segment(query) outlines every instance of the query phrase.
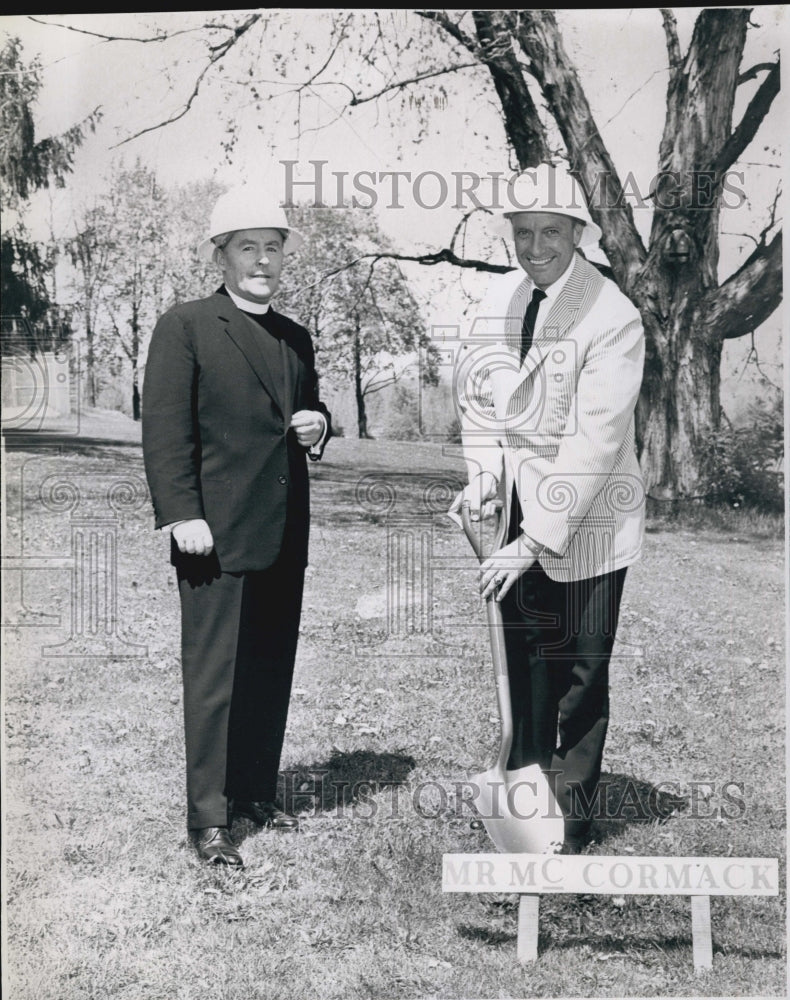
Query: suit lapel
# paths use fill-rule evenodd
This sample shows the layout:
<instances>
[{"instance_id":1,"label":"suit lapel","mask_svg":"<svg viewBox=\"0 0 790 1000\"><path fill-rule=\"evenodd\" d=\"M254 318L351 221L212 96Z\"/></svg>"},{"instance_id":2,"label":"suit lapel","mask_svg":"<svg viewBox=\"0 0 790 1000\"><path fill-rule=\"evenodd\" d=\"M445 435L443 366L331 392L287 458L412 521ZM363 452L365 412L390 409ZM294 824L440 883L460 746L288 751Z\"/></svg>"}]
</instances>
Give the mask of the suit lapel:
<instances>
[{"instance_id":1,"label":"suit lapel","mask_svg":"<svg viewBox=\"0 0 790 1000\"><path fill-rule=\"evenodd\" d=\"M229 298L223 304L218 317L225 323L225 331L244 356L255 374L285 417L286 407L276 374L284 368L280 344L274 336L260 336L260 329L255 321L245 316Z\"/></svg>"},{"instance_id":2,"label":"suit lapel","mask_svg":"<svg viewBox=\"0 0 790 1000\"><path fill-rule=\"evenodd\" d=\"M598 270L576 253L573 269L565 285L553 303L545 321L536 334L529 351L525 357L519 376L520 382L534 371L547 355L549 345L566 337L569 333L585 316L599 295L605 280ZM529 283L523 295L528 301L533 286ZM522 286L518 286L517 295L522 291Z\"/></svg>"},{"instance_id":3,"label":"suit lapel","mask_svg":"<svg viewBox=\"0 0 790 1000\"><path fill-rule=\"evenodd\" d=\"M563 338L567 332L579 322L587 312L601 290L604 280L600 272L580 256L576 254L574 267L564 287L555 300L545 321L536 335L535 341L539 344L544 341L552 342Z\"/></svg>"},{"instance_id":4,"label":"suit lapel","mask_svg":"<svg viewBox=\"0 0 790 1000\"><path fill-rule=\"evenodd\" d=\"M507 345L518 357L521 349L522 321L534 287L530 278L526 274L513 293L507 308L505 320L505 336Z\"/></svg>"},{"instance_id":5,"label":"suit lapel","mask_svg":"<svg viewBox=\"0 0 790 1000\"><path fill-rule=\"evenodd\" d=\"M291 418L293 413L293 403L295 396L295 388L298 375L298 357L295 351L289 344L287 334L287 327L283 324L281 315L271 308L264 316L264 327L272 333L272 338L278 343L280 354L280 369L283 374L283 404L282 408L286 426L290 425Z\"/></svg>"},{"instance_id":6,"label":"suit lapel","mask_svg":"<svg viewBox=\"0 0 790 1000\"><path fill-rule=\"evenodd\" d=\"M577 254L575 264L566 284L555 300L544 323L538 332L517 376L509 386L505 411L508 416L520 419L522 414L529 412L531 392L529 378L550 353L551 345L558 340L571 336L574 328L583 320L598 297L605 281L598 270ZM520 439L518 432L507 430L507 440L513 446L518 448ZM520 285L516 292L528 299L531 294L531 282L524 291ZM515 307L515 302L509 312Z\"/></svg>"}]
</instances>

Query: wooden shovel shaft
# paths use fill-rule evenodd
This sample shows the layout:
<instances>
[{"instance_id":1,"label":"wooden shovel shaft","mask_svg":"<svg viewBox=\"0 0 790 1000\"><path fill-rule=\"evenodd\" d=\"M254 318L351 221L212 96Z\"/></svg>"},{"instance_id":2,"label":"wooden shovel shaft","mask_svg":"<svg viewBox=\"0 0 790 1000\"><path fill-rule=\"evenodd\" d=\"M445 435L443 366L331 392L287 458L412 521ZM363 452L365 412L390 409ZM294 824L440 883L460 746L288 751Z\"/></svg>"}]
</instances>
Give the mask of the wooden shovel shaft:
<instances>
[{"instance_id":1,"label":"wooden shovel shaft","mask_svg":"<svg viewBox=\"0 0 790 1000\"><path fill-rule=\"evenodd\" d=\"M497 765L504 774L511 749L513 734L512 709L503 622L499 604L491 594L486 600L486 612L493 662L500 726L500 748ZM471 519L469 506L465 504L460 511L464 531L480 563L487 558L479 532ZM497 514L497 525L490 555L499 550L504 543L507 521L503 508L499 508ZM481 526L482 522L477 522L477 526Z\"/></svg>"}]
</instances>

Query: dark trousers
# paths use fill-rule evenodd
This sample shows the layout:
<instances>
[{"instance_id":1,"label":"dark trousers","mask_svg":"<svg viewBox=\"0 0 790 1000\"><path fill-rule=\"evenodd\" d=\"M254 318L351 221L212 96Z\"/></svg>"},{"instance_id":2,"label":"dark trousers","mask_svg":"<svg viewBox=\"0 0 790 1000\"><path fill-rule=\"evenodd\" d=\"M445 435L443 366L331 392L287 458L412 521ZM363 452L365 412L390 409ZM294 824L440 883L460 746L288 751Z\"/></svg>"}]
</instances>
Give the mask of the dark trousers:
<instances>
[{"instance_id":1,"label":"dark trousers","mask_svg":"<svg viewBox=\"0 0 790 1000\"><path fill-rule=\"evenodd\" d=\"M271 802L275 798L279 763L286 725L302 602L304 569L282 554L275 564L262 572L222 573L214 555L207 557L179 557L176 562L182 612L182 659L189 829L228 824L228 798Z\"/></svg>"},{"instance_id":2,"label":"dark trousers","mask_svg":"<svg viewBox=\"0 0 790 1000\"><path fill-rule=\"evenodd\" d=\"M593 578L567 583L552 581L537 562L504 597L501 604L513 711L514 735L508 770L538 762L553 781L557 800L565 818L565 836L583 836L590 825L588 804L595 801L609 716L608 673L626 568Z\"/></svg>"}]
</instances>

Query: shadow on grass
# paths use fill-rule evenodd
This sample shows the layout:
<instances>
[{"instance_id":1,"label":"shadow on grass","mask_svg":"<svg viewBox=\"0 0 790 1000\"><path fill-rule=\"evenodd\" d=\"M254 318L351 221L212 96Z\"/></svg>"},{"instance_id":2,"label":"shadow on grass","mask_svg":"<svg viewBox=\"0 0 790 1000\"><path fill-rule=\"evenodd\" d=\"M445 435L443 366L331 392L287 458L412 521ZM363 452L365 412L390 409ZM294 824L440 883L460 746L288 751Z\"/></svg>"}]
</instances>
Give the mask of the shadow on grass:
<instances>
[{"instance_id":1,"label":"shadow on grass","mask_svg":"<svg viewBox=\"0 0 790 1000\"><path fill-rule=\"evenodd\" d=\"M624 957L645 957L651 952L666 953L692 950L691 920L689 912L687 931L673 934L662 933L650 927L647 918L642 931L636 930L624 933L607 933L603 930L567 932L559 928L541 928L539 935L539 952L544 953L551 950L592 949L609 955L620 954ZM458 925L457 932L460 938L494 947L514 943L517 939L517 931L514 925L512 929L493 928L475 924L466 923ZM781 947L717 946L714 940L713 955L738 957L745 959L784 959L785 953ZM501 912L512 911L514 918L518 907L518 897L513 897L508 906L501 908ZM570 901L571 912L578 909L579 896ZM602 912L597 919L602 921L606 918ZM558 897L552 897L554 902L559 902Z\"/></svg>"},{"instance_id":2,"label":"shadow on grass","mask_svg":"<svg viewBox=\"0 0 790 1000\"><path fill-rule=\"evenodd\" d=\"M563 935L561 941L551 932L539 934L539 954L550 950L593 949L609 954L620 954L624 957L646 957L650 952L666 953L691 950L693 946L690 927L687 935L680 934L663 936L648 932L643 935L637 933L615 937L604 934L596 935L585 934ZM514 944L517 940L517 933L470 924L462 924L457 927L460 938L494 947ZM714 943L713 956L731 956L747 959L784 959L783 949L736 947L718 948Z\"/></svg>"},{"instance_id":3,"label":"shadow on grass","mask_svg":"<svg viewBox=\"0 0 790 1000\"><path fill-rule=\"evenodd\" d=\"M465 939L492 946L497 946L515 941L517 937L517 933L468 924L462 924L457 927L459 936Z\"/></svg>"},{"instance_id":4,"label":"shadow on grass","mask_svg":"<svg viewBox=\"0 0 790 1000\"><path fill-rule=\"evenodd\" d=\"M406 514L418 524L445 514L455 496L465 483L457 474L444 471L398 469L377 469L342 466L324 461L310 471L315 501L312 508L312 523L317 527L357 524L387 525L393 516L400 521Z\"/></svg>"},{"instance_id":5,"label":"shadow on grass","mask_svg":"<svg viewBox=\"0 0 790 1000\"><path fill-rule=\"evenodd\" d=\"M668 952L692 949L691 919L689 914L688 921L688 932L684 934L664 935L652 933L646 928L644 934L634 933L619 936L582 934L564 935L560 941L551 933L539 935L539 948L550 949L593 948L608 952L621 954L625 957L632 957L637 954L642 955L651 951ZM781 948L733 947L717 947L714 940L713 949L714 956L731 956L754 959L782 959L786 956Z\"/></svg>"},{"instance_id":6,"label":"shadow on grass","mask_svg":"<svg viewBox=\"0 0 790 1000\"><path fill-rule=\"evenodd\" d=\"M287 812L308 811L313 814L331 812L373 795L382 788L404 784L417 761L405 752L378 752L361 749L347 752L333 751L327 760L309 765L298 765L282 774L280 782L281 800Z\"/></svg>"},{"instance_id":7,"label":"shadow on grass","mask_svg":"<svg viewBox=\"0 0 790 1000\"><path fill-rule=\"evenodd\" d=\"M690 799L623 773L609 773L601 774L597 795L592 803L581 803L583 814L591 816L593 822L592 833L596 842L602 843L621 834L631 825L643 823L647 824L664 823L674 815L687 809L690 804Z\"/></svg>"},{"instance_id":8,"label":"shadow on grass","mask_svg":"<svg viewBox=\"0 0 790 1000\"><path fill-rule=\"evenodd\" d=\"M111 437L89 436L78 436L72 433L63 433L5 428L1 431L8 451L15 449L26 452L34 452L43 451L49 454L56 447L63 453L83 454L106 457L110 449L131 449L142 455L142 446L140 441L121 440Z\"/></svg>"},{"instance_id":9,"label":"shadow on grass","mask_svg":"<svg viewBox=\"0 0 790 1000\"><path fill-rule=\"evenodd\" d=\"M357 750L348 752L333 751L327 760L309 765L298 765L279 774L277 798L285 812L294 815L306 813L311 816L330 813L341 814L345 808L359 804L366 807L370 798L382 789L403 784L417 763L412 756L401 752L376 752L368 750ZM250 820L238 819L232 833L237 844L241 845L254 828Z\"/></svg>"}]
</instances>

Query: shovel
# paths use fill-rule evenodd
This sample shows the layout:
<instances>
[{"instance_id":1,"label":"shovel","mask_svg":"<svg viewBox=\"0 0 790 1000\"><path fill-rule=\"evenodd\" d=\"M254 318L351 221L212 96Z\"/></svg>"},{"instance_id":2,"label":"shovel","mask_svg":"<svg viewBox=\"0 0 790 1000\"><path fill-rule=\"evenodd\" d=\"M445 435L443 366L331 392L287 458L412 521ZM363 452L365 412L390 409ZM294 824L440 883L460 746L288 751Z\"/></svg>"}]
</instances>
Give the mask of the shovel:
<instances>
[{"instance_id":1,"label":"shovel","mask_svg":"<svg viewBox=\"0 0 790 1000\"><path fill-rule=\"evenodd\" d=\"M500 725L500 748L496 763L484 772L471 776L469 781L479 792L472 801L488 834L498 850L504 853L551 853L560 850L564 837L564 821L546 776L537 763L510 771L506 770L513 734L512 710L503 625L500 607L493 594L486 599L487 620L492 651ZM479 532L471 521L469 505L465 503L460 511L463 529L480 563L486 559ZM501 506L497 514L497 527L491 552L495 552L503 546L507 527L507 519Z\"/></svg>"}]
</instances>

